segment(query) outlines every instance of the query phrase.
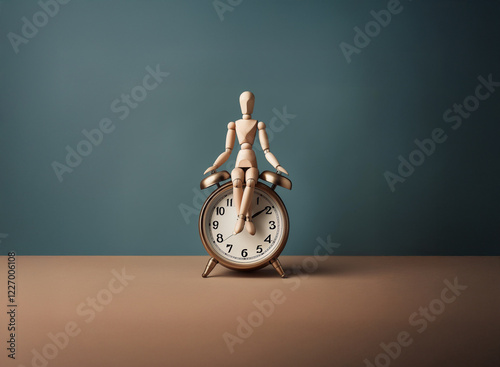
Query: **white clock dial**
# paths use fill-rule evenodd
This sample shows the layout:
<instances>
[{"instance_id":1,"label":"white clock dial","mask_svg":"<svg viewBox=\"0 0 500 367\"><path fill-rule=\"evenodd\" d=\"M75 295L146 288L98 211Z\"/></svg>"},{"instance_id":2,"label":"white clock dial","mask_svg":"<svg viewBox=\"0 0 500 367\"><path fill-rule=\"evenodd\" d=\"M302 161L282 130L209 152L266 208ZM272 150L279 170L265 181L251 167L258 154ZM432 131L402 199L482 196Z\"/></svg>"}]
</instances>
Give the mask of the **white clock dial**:
<instances>
[{"instance_id":1,"label":"white clock dial","mask_svg":"<svg viewBox=\"0 0 500 367\"><path fill-rule=\"evenodd\" d=\"M252 219L256 229L255 235L251 236L245 229L237 235L232 235L237 219L237 213L233 201L233 190L231 185L214 197L207 209L204 224L204 230L208 244L218 256L232 263L241 264L254 264L273 254L282 241L284 233L284 222L285 218L280 205L267 193L257 186L254 191L252 202Z\"/></svg>"}]
</instances>

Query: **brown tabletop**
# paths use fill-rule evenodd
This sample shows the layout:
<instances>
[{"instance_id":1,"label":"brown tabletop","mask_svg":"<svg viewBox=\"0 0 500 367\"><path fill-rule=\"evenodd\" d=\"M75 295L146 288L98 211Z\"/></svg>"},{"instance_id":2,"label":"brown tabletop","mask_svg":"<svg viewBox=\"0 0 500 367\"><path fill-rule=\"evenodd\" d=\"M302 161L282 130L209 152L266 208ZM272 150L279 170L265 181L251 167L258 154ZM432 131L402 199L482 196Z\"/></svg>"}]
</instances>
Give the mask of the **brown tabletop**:
<instances>
[{"instance_id":1,"label":"brown tabletop","mask_svg":"<svg viewBox=\"0 0 500 367\"><path fill-rule=\"evenodd\" d=\"M279 258L290 277L282 280L271 266L251 274L232 271L218 265L207 279L200 277L209 257L69 257L18 257L15 278L16 294L12 308L7 297L7 257L0 260L1 342L0 366L122 367L137 366L402 366L442 366L500 367L500 257L283 257ZM15 327L15 360L8 357L10 334L7 327L12 321Z\"/></svg>"}]
</instances>

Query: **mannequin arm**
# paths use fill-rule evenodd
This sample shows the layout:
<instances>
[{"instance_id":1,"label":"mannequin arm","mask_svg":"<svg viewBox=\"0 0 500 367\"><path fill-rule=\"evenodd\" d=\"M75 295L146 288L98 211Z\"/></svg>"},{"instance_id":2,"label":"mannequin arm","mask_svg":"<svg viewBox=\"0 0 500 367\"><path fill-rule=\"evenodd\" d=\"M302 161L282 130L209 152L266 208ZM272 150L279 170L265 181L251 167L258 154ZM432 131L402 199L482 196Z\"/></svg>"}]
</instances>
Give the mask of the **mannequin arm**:
<instances>
[{"instance_id":1,"label":"mannequin arm","mask_svg":"<svg viewBox=\"0 0 500 367\"><path fill-rule=\"evenodd\" d=\"M266 130L265 131L266 126L263 122L259 122L258 124L259 134L259 139L261 146L264 151L265 156L267 160L275 169L288 175L288 172L281 166L276 158L273 153L270 152L268 136Z\"/></svg>"},{"instance_id":2,"label":"mannequin arm","mask_svg":"<svg viewBox=\"0 0 500 367\"><path fill-rule=\"evenodd\" d=\"M226 162L230 155L234 146L235 140L235 123L231 121L228 125L228 131L226 137L226 148L225 152L221 153L215 161L213 165L206 169L207 170L203 173L205 174L210 171L212 171L216 169Z\"/></svg>"}]
</instances>

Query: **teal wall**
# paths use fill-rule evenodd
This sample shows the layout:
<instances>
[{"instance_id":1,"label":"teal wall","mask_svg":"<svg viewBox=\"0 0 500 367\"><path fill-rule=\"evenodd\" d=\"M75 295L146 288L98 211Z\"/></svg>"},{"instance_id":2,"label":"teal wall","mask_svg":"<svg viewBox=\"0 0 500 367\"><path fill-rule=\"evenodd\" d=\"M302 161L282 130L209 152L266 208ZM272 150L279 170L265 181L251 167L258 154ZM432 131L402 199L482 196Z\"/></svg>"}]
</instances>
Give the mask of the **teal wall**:
<instances>
[{"instance_id":1,"label":"teal wall","mask_svg":"<svg viewBox=\"0 0 500 367\"><path fill-rule=\"evenodd\" d=\"M349 255L459 255L500 254L499 167L500 58L499 1L370 1L228 0L214 1L68 1L65 5L46 0L45 10L35 1L0 1L0 251L15 250L22 255L205 255L197 230L197 213L201 199L197 188L203 172L223 150L227 123L240 117L238 98L241 91L250 90L256 95L254 117L269 124L272 150L289 173L294 186L293 191L278 190L289 210L292 228L285 255L311 255L320 236L341 244L335 253ZM80 159L73 157L66 163L67 149L78 149L88 155ZM271 169L258 149L260 170ZM488 87L480 87L480 77L493 80ZM424 147L419 150L415 140L423 141Z\"/></svg>"}]
</instances>

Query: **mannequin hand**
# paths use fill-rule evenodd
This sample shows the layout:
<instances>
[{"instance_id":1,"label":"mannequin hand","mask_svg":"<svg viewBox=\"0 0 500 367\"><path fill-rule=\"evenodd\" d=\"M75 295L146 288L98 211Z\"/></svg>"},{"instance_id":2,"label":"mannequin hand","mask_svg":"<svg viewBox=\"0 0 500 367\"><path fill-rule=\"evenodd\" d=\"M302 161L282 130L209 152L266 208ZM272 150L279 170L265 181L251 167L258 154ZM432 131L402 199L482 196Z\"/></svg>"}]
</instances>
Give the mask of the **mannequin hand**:
<instances>
[{"instance_id":1,"label":"mannequin hand","mask_svg":"<svg viewBox=\"0 0 500 367\"><path fill-rule=\"evenodd\" d=\"M231 153L231 149L226 149L226 151L220 154L211 167L207 168L207 170L203 173L205 174L210 171L216 170L219 167L226 162L229 157Z\"/></svg>"},{"instance_id":2,"label":"mannequin hand","mask_svg":"<svg viewBox=\"0 0 500 367\"><path fill-rule=\"evenodd\" d=\"M279 171L284 173L288 175L288 173L282 166L278 166L276 169Z\"/></svg>"},{"instance_id":3,"label":"mannequin hand","mask_svg":"<svg viewBox=\"0 0 500 367\"><path fill-rule=\"evenodd\" d=\"M217 167L213 165L214 166L211 166L205 170L204 174L206 174L206 173L217 169Z\"/></svg>"}]
</instances>

